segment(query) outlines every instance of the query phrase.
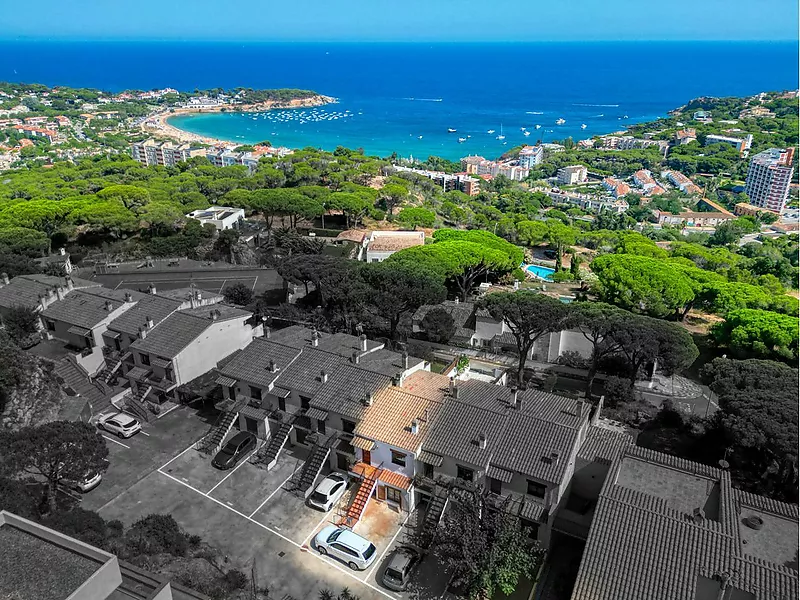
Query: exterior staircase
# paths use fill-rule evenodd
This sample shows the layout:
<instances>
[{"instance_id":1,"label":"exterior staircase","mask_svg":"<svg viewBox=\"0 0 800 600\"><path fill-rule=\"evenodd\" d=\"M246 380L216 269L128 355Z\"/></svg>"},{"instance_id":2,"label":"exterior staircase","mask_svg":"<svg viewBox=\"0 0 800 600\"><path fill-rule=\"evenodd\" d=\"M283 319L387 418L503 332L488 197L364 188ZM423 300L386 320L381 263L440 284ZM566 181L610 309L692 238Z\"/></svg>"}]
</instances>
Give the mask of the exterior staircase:
<instances>
[{"instance_id":1,"label":"exterior staircase","mask_svg":"<svg viewBox=\"0 0 800 600\"><path fill-rule=\"evenodd\" d=\"M116 358L106 357L105 365L103 369L99 372L95 378L95 380L103 383L108 384L114 375L119 369L122 363L122 359L118 357Z\"/></svg>"},{"instance_id":2,"label":"exterior staircase","mask_svg":"<svg viewBox=\"0 0 800 600\"><path fill-rule=\"evenodd\" d=\"M297 482L297 491L304 494L307 499L313 493L314 485L318 477L330 454L330 448L326 446L315 445L312 451L304 463Z\"/></svg>"},{"instance_id":3,"label":"exterior staircase","mask_svg":"<svg viewBox=\"0 0 800 600\"><path fill-rule=\"evenodd\" d=\"M218 452L223 442L233 426L238 416L238 410L233 409L222 414L206 436L205 436L195 445L196 449L205 454L213 454Z\"/></svg>"},{"instance_id":4,"label":"exterior staircase","mask_svg":"<svg viewBox=\"0 0 800 600\"><path fill-rule=\"evenodd\" d=\"M271 470L276 464L281 451L284 447L294 426L292 422L283 422L276 433L271 438L265 448L259 462L266 464L266 469Z\"/></svg>"},{"instance_id":5,"label":"exterior staircase","mask_svg":"<svg viewBox=\"0 0 800 600\"><path fill-rule=\"evenodd\" d=\"M361 519L368 503L377 485L378 481L379 468L372 468L369 472L365 471L358 490L344 517L337 523L338 526L347 528L352 530Z\"/></svg>"},{"instance_id":6,"label":"exterior staircase","mask_svg":"<svg viewBox=\"0 0 800 600\"><path fill-rule=\"evenodd\" d=\"M445 511L448 501L447 489L437 485L431 498L424 520L421 534L424 547L428 547L432 542L438 525Z\"/></svg>"},{"instance_id":7,"label":"exterior staircase","mask_svg":"<svg viewBox=\"0 0 800 600\"><path fill-rule=\"evenodd\" d=\"M140 386L136 394L131 393L126 398L126 410L134 414L139 419L145 422L149 422L150 418L150 413L144 403L145 399L153 388L150 386Z\"/></svg>"}]
</instances>

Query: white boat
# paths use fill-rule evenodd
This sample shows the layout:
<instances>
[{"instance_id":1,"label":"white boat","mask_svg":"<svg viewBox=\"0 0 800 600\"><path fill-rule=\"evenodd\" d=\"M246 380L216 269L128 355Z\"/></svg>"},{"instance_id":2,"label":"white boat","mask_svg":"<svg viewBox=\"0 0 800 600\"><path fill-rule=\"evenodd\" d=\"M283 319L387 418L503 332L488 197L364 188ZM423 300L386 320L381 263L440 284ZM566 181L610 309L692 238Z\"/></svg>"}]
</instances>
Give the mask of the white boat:
<instances>
[{"instance_id":1,"label":"white boat","mask_svg":"<svg viewBox=\"0 0 800 600\"><path fill-rule=\"evenodd\" d=\"M629 118L628 115L623 115L623 119L627 119Z\"/></svg>"},{"instance_id":2,"label":"white boat","mask_svg":"<svg viewBox=\"0 0 800 600\"><path fill-rule=\"evenodd\" d=\"M527 131L526 130L526 127L522 127L519 129L523 132Z\"/></svg>"},{"instance_id":3,"label":"white boat","mask_svg":"<svg viewBox=\"0 0 800 600\"><path fill-rule=\"evenodd\" d=\"M528 131L524 131L523 135L526 136L526 137L531 135L532 134Z\"/></svg>"},{"instance_id":4,"label":"white boat","mask_svg":"<svg viewBox=\"0 0 800 600\"><path fill-rule=\"evenodd\" d=\"M586 129L587 127L587 125L586 124L582 124L581 127L581 129Z\"/></svg>"},{"instance_id":5,"label":"white boat","mask_svg":"<svg viewBox=\"0 0 800 600\"><path fill-rule=\"evenodd\" d=\"M420 135L419 134L418 139L423 139L423 137L424 136Z\"/></svg>"},{"instance_id":6,"label":"white boat","mask_svg":"<svg viewBox=\"0 0 800 600\"><path fill-rule=\"evenodd\" d=\"M455 133L457 130L453 128L448 128L448 133Z\"/></svg>"},{"instance_id":7,"label":"white boat","mask_svg":"<svg viewBox=\"0 0 800 600\"><path fill-rule=\"evenodd\" d=\"M459 136L458 141L459 143L463 143L467 141L465 140L468 138L460 137Z\"/></svg>"},{"instance_id":8,"label":"white boat","mask_svg":"<svg viewBox=\"0 0 800 600\"><path fill-rule=\"evenodd\" d=\"M541 125L537 124L536 126L535 124L535 129L540 129L541 127Z\"/></svg>"},{"instance_id":9,"label":"white boat","mask_svg":"<svg viewBox=\"0 0 800 600\"><path fill-rule=\"evenodd\" d=\"M503 140L505 139L505 135L503 133L503 127L501 124L501 131L500 135L496 136L496 139L499 140Z\"/></svg>"},{"instance_id":10,"label":"white boat","mask_svg":"<svg viewBox=\"0 0 800 600\"><path fill-rule=\"evenodd\" d=\"M556 124L558 125L561 125L565 123L565 119L561 118L560 118L556 120Z\"/></svg>"},{"instance_id":11,"label":"white boat","mask_svg":"<svg viewBox=\"0 0 800 600\"><path fill-rule=\"evenodd\" d=\"M487 131L487 135L488 134L490 135L495 133L495 130L491 129Z\"/></svg>"}]
</instances>

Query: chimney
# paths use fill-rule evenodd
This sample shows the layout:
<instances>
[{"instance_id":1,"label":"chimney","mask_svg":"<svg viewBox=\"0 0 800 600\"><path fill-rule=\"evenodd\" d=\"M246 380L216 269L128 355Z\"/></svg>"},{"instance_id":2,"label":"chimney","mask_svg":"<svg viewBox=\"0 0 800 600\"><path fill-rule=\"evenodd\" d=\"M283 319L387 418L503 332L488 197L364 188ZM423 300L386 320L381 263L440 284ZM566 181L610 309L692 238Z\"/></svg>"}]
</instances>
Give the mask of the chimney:
<instances>
[{"instance_id":1,"label":"chimney","mask_svg":"<svg viewBox=\"0 0 800 600\"><path fill-rule=\"evenodd\" d=\"M459 392L460 388L459 386L454 384L452 390L452 394L454 399L458 399L459 397Z\"/></svg>"},{"instance_id":2,"label":"chimney","mask_svg":"<svg viewBox=\"0 0 800 600\"><path fill-rule=\"evenodd\" d=\"M147 316L146 319L146 323L147 329L151 329L154 327L154 323L153 319L149 316Z\"/></svg>"},{"instance_id":3,"label":"chimney","mask_svg":"<svg viewBox=\"0 0 800 600\"><path fill-rule=\"evenodd\" d=\"M358 352L353 352L352 358L352 362L355 364L359 364L360 360L360 356Z\"/></svg>"},{"instance_id":4,"label":"chimney","mask_svg":"<svg viewBox=\"0 0 800 600\"><path fill-rule=\"evenodd\" d=\"M704 509L698 507L693 509L692 515L692 519L695 524L702 524L705 519Z\"/></svg>"},{"instance_id":5,"label":"chimney","mask_svg":"<svg viewBox=\"0 0 800 600\"><path fill-rule=\"evenodd\" d=\"M454 395L455 383L454 379L450 379L449 384L449 393L452 397Z\"/></svg>"},{"instance_id":6,"label":"chimney","mask_svg":"<svg viewBox=\"0 0 800 600\"><path fill-rule=\"evenodd\" d=\"M66 254L65 248L63 247L59 249L59 253L61 256L65 256Z\"/></svg>"},{"instance_id":7,"label":"chimney","mask_svg":"<svg viewBox=\"0 0 800 600\"><path fill-rule=\"evenodd\" d=\"M9 284L10 280L8 274L5 272L3 272L0 276L2 279L2 283L6 285Z\"/></svg>"},{"instance_id":8,"label":"chimney","mask_svg":"<svg viewBox=\"0 0 800 600\"><path fill-rule=\"evenodd\" d=\"M278 368L274 360L275 359L270 359L268 369L270 372L274 373L278 371Z\"/></svg>"},{"instance_id":9,"label":"chimney","mask_svg":"<svg viewBox=\"0 0 800 600\"><path fill-rule=\"evenodd\" d=\"M108 312L112 312L114 307L113 308L113 304L110 300L106 300L105 305L105 310Z\"/></svg>"},{"instance_id":10,"label":"chimney","mask_svg":"<svg viewBox=\"0 0 800 600\"><path fill-rule=\"evenodd\" d=\"M591 420L592 425L596 425L599 420L603 406L604 402L604 395L601 396L598 402Z\"/></svg>"},{"instance_id":11,"label":"chimney","mask_svg":"<svg viewBox=\"0 0 800 600\"><path fill-rule=\"evenodd\" d=\"M312 346L314 347L318 347L319 339L319 334L315 329L312 334Z\"/></svg>"},{"instance_id":12,"label":"chimney","mask_svg":"<svg viewBox=\"0 0 800 600\"><path fill-rule=\"evenodd\" d=\"M148 288L148 292L153 295L157 294L157 290L156 286L152 283L150 283Z\"/></svg>"},{"instance_id":13,"label":"chimney","mask_svg":"<svg viewBox=\"0 0 800 600\"><path fill-rule=\"evenodd\" d=\"M47 303L45 298L46 297L39 293L38 298L38 303L41 311L45 310L47 306Z\"/></svg>"},{"instance_id":14,"label":"chimney","mask_svg":"<svg viewBox=\"0 0 800 600\"><path fill-rule=\"evenodd\" d=\"M266 339L270 339L271 335L271 328L269 327L265 327L264 330L264 336Z\"/></svg>"},{"instance_id":15,"label":"chimney","mask_svg":"<svg viewBox=\"0 0 800 600\"><path fill-rule=\"evenodd\" d=\"M323 383L327 383L329 375L328 374L325 370L322 370L320 373L320 381Z\"/></svg>"},{"instance_id":16,"label":"chimney","mask_svg":"<svg viewBox=\"0 0 800 600\"><path fill-rule=\"evenodd\" d=\"M53 299L56 295L56 288L49 288L47 291L47 298L48 300Z\"/></svg>"},{"instance_id":17,"label":"chimney","mask_svg":"<svg viewBox=\"0 0 800 600\"><path fill-rule=\"evenodd\" d=\"M371 392L367 391L365 395L365 405L370 406L373 404L373 396Z\"/></svg>"},{"instance_id":18,"label":"chimney","mask_svg":"<svg viewBox=\"0 0 800 600\"><path fill-rule=\"evenodd\" d=\"M147 330L143 327L139 327L138 330L138 335L139 339L145 339L147 334Z\"/></svg>"},{"instance_id":19,"label":"chimney","mask_svg":"<svg viewBox=\"0 0 800 600\"><path fill-rule=\"evenodd\" d=\"M459 303L459 299L460 298L456 297L454 302L457 306Z\"/></svg>"},{"instance_id":20,"label":"chimney","mask_svg":"<svg viewBox=\"0 0 800 600\"><path fill-rule=\"evenodd\" d=\"M419 431L419 422L416 418L411 421L410 431L412 434L417 435Z\"/></svg>"},{"instance_id":21,"label":"chimney","mask_svg":"<svg viewBox=\"0 0 800 600\"><path fill-rule=\"evenodd\" d=\"M64 288L62 286L58 286L56 289L56 293L58 297L58 300L63 300L65 296Z\"/></svg>"},{"instance_id":22,"label":"chimney","mask_svg":"<svg viewBox=\"0 0 800 600\"><path fill-rule=\"evenodd\" d=\"M220 315L220 314L219 310L215 309L210 311L210 317L212 321L217 321Z\"/></svg>"},{"instance_id":23,"label":"chimney","mask_svg":"<svg viewBox=\"0 0 800 600\"><path fill-rule=\"evenodd\" d=\"M404 351L402 354L403 365L403 369L406 370L409 368L409 357L408 352Z\"/></svg>"},{"instance_id":24,"label":"chimney","mask_svg":"<svg viewBox=\"0 0 800 600\"><path fill-rule=\"evenodd\" d=\"M71 292L74 288L74 284L72 279L68 274L65 278L65 282L66 290Z\"/></svg>"},{"instance_id":25,"label":"chimney","mask_svg":"<svg viewBox=\"0 0 800 600\"><path fill-rule=\"evenodd\" d=\"M580 400L577 400L576 405L576 416L580 419L582 419L584 415L584 409L585 405L584 401Z\"/></svg>"},{"instance_id":26,"label":"chimney","mask_svg":"<svg viewBox=\"0 0 800 600\"><path fill-rule=\"evenodd\" d=\"M132 294L129 292L125 292L125 302L132 302L133 298L132 299Z\"/></svg>"},{"instance_id":27,"label":"chimney","mask_svg":"<svg viewBox=\"0 0 800 600\"><path fill-rule=\"evenodd\" d=\"M364 333L359 337L360 343L360 347L362 352L366 352L367 351L368 341L367 337Z\"/></svg>"},{"instance_id":28,"label":"chimney","mask_svg":"<svg viewBox=\"0 0 800 600\"><path fill-rule=\"evenodd\" d=\"M511 407L516 408L520 407L519 406L518 389L516 388L512 388L512 393L511 397L510 402Z\"/></svg>"},{"instance_id":29,"label":"chimney","mask_svg":"<svg viewBox=\"0 0 800 600\"><path fill-rule=\"evenodd\" d=\"M194 294L194 298L198 301L202 300L202 294L200 290L195 290Z\"/></svg>"},{"instance_id":30,"label":"chimney","mask_svg":"<svg viewBox=\"0 0 800 600\"><path fill-rule=\"evenodd\" d=\"M480 433L478 436L478 445L480 449L486 449L487 445L487 437L484 433Z\"/></svg>"}]
</instances>

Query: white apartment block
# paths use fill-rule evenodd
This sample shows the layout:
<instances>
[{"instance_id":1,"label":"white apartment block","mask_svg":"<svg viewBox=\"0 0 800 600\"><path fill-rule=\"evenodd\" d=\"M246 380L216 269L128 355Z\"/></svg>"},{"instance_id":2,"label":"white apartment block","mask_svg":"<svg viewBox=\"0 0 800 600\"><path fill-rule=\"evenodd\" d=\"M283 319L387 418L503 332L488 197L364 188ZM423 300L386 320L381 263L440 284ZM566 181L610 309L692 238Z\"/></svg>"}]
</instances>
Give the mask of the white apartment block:
<instances>
[{"instance_id":1,"label":"white apartment block","mask_svg":"<svg viewBox=\"0 0 800 600\"><path fill-rule=\"evenodd\" d=\"M752 205L772 211L780 213L783 209L787 199L794 170L792 164L794 152L793 148L783 150L774 148L756 154L751 160L746 180L745 190Z\"/></svg>"},{"instance_id":2,"label":"white apartment block","mask_svg":"<svg viewBox=\"0 0 800 600\"><path fill-rule=\"evenodd\" d=\"M143 142L135 143L131 146L132 154L133 158L145 166L152 166L156 165L167 166L173 166L180 162L186 161L195 156L202 156L206 150L199 148L194 148L187 144L176 145L169 141L163 142L157 142L154 140L150 139Z\"/></svg>"},{"instance_id":3,"label":"white apartment block","mask_svg":"<svg viewBox=\"0 0 800 600\"><path fill-rule=\"evenodd\" d=\"M572 185L585 182L587 180L588 172L587 168L582 165L573 165L560 168L557 173L558 183L562 185Z\"/></svg>"},{"instance_id":4,"label":"white apartment block","mask_svg":"<svg viewBox=\"0 0 800 600\"><path fill-rule=\"evenodd\" d=\"M519 166L525 168L530 169L542 162L544 158L544 148L540 144L535 146L525 146L520 150L519 157Z\"/></svg>"}]
</instances>

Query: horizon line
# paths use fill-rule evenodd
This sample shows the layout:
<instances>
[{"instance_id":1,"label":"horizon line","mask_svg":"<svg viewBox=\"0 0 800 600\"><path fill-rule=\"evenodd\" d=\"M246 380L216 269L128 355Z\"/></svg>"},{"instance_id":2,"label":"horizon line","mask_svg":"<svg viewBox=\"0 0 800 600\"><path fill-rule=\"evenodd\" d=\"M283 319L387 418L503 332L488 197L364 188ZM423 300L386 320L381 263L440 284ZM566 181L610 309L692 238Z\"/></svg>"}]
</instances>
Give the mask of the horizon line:
<instances>
[{"instance_id":1,"label":"horizon line","mask_svg":"<svg viewBox=\"0 0 800 600\"><path fill-rule=\"evenodd\" d=\"M559 43L573 44L582 43L612 43L625 44L648 43L789 43L800 44L800 38L765 39L761 38L715 38L707 39L685 38L648 38L623 40L598 38L594 39L585 39L573 38L567 39L463 40L443 40L423 39L415 40L339 39L293 39L263 40L252 38L241 39L225 38L173 38L151 37L138 38L126 37L90 37L86 38L49 36L26 36L4 37L0 36L0 42L56 42L79 43L139 43L143 42L160 43L220 43L243 44L307 44L311 45L330 44L352 45L359 44L393 44L404 45L457 44L462 45Z\"/></svg>"}]
</instances>

